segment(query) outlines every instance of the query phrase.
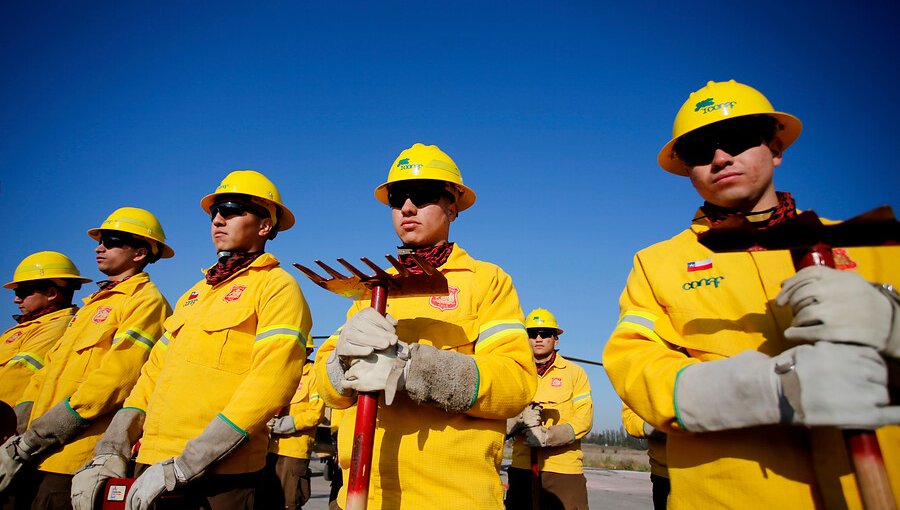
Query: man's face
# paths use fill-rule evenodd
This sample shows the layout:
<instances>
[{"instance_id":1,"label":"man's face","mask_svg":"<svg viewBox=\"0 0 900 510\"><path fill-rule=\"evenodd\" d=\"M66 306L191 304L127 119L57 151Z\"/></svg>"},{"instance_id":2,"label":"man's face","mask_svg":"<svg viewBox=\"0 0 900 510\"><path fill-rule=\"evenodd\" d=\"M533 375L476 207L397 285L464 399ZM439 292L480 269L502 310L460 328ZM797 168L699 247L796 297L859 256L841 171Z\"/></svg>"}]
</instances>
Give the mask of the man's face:
<instances>
[{"instance_id":1,"label":"man's face","mask_svg":"<svg viewBox=\"0 0 900 510\"><path fill-rule=\"evenodd\" d=\"M689 175L692 184L703 199L718 206L746 212L758 211L773 207L777 204L773 179L775 167L780 165L782 157L778 140L767 143L761 129L735 120L718 123L709 127L693 139L686 139L685 153L694 157L682 158L690 166Z\"/></svg>"},{"instance_id":2,"label":"man's face","mask_svg":"<svg viewBox=\"0 0 900 510\"><path fill-rule=\"evenodd\" d=\"M130 234L113 231L101 231L100 241L95 250L98 268L101 272L109 277L115 277L123 274L140 266L147 255L148 250L144 243L133 238Z\"/></svg>"},{"instance_id":3,"label":"man's face","mask_svg":"<svg viewBox=\"0 0 900 510\"><path fill-rule=\"evenodd\" d=\"M457 207L451 195L440 191L444 189L444 184L436 184L432 181L406 181L392 185L389 189L389 199L392 209L392 220L396 233L404 245L415 247L429 247L448 242L450 224L457 217Z\"/></svg>"},{"instance_id":4,"label":"man's face","mask_svg":"<svg viewBox=\"0 0 900 510\"><path fill-rule=\"evenodd\" d=\"M14 289L15 295L13 303L17 305L22 315L41 311L48 307L51 303L52 297L57 290L51 287L34 283L26 282L19 285Z\"/></svg>"},{"instance_id":5,"label":"man's face","mask_svg":"<svg viewBox=\"0 0 900 510\"><path fill-rule=\"evenodd\" d=\"M551 354L556 348L558 344L558 335L554 329L544 328L532 328L528 330L529 341L535 358L540 359L544 358Z\"/></svg>"},{"instance_id":6,"label":"man's face","mask_svg":"<svg viewBox=\"0 0 900 510\"><path fill-rule=\"evenodd\" d=\"M232 197L225 201L214 204L211 208L211 234L213 243L217 251L255 252L264 249L266 239L271 230L271 219L261 217L251 211L255 209L254 205L246 201L241 201Z\"/></svg>"}]
</instances>

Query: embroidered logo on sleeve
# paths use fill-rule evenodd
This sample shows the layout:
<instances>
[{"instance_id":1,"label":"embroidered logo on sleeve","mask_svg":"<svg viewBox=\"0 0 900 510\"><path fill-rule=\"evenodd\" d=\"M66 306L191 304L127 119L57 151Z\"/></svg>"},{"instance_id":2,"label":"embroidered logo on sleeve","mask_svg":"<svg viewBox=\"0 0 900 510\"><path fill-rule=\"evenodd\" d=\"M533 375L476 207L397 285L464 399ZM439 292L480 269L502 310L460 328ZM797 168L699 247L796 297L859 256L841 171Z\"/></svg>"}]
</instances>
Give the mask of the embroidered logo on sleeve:
<instances>
[{"instance_id":1,"label":"embroidered logo on sleeve","mask_svg":"<svg viewBox=\"0 0 900 510\"><path fill-rule=\"evenodd\" d=\"M835 264L835 268L839 270L848 270L856 268L858 264L853 260L850 257L846 249L842 248L834 248L832 251Z\"/></svg>"},{"instance_id":2,"label":"embroidered logo on sleeve","mask_svg":"<svg viewBox=\"0 0 900 510\"><path fill-rule=\"evenodd\" d=\"M226 302L230 302L237 301L241 296L243 292L247 287L243 285L234 285L229 291L222 299Z\"/></svg>"},{"instance_id":3,"label":"embroidered logo on sleeve","mask_svg":"<svg viewBox=\"0 0 900 510\"><path fill-rule=\"evenodd\" d=\"M99 306L95 314L92 318L92 323L100 324L106 321L112 309L111 307Z\"/></svg>"},{"instance_id":4,"label":"embroidered logo on sleeve","mask_svg":"<svg viewBox=\"0 0 900 510\"><path fill-rule=\"evenodd\" d=\"M10 344L16 341L23 333L22 331L18 331L12 335L6 340L5 339L5 344Z\"/></svg>"},{"instance_id":5,"label":"embroidered logo on sleeve","mask_svg":"<svg viewBox=\"0 0 900 510\"><path fill-rule=\"evenodd\" d=\"M449 286L449 295L445 296L432 296L429 302L431 306L443 311L456 309L458 306L458 298L459 288L453 286Z\"/></svg>"}]
</instances>

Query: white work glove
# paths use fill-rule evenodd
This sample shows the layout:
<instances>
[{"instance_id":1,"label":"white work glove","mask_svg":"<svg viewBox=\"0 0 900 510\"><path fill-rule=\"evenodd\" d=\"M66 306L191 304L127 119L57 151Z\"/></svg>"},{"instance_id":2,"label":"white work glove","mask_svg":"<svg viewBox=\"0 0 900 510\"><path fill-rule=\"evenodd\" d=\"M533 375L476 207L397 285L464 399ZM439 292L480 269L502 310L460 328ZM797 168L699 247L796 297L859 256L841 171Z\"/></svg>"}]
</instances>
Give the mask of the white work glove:
<instances>
[{"instance_id":1,"label":"white work glove","mask_svg":"<svg viewBox=\"0 0 900 510\"><path fill-rule=\"evenodd\" d=\"M680 371L676 383L675 404L680 423L687 430L693 432L715 431L781 423L811 426L834 426L844 428L873 429L885 424L900 423L900 406L888 406L887 372L884 360L870 347L821 342L794 347L773 358L756 351L746 351L730 358L693 364Z\"/></svg>"},{"instance_id":2,"label":"white work glove","mask_svg":"<svg viewBox=\"0 0 900 510\"><path fill-rule=\"evenodd\" d=\"M127 459L115 454L103 454L95 457L83 468L74 474L71 486L71 498L73 510L93 510L102 494L107 480L111 478L124 478L127 473Z\"/></svg>"},{"instance_id":3,"label":"white work glove","mask_svg":"<svg viewBox=\"0 0 900 510\"><path fill-rule=\"evenodd\" d=\"M9 438L0 448L0 493L3 493L9 486L15 476L21 468L23 464L30 461L35 448L29 444L20 436L16 435Z\"/></svg>"},{"instance_id":4,"label":"white work glove","mask_svg":"<svg viewBox=\"0 0 900 510\"><path fill-rule=\"evenodd\" d=\"M393 401L396 391L405 389L405 380L404 373L410 358L410 349L408 344L395 340L395 344L384 350L378 350L366 357L360 359L344 372L345 379L344 386L358 392L369 392L384 391L386 405L390 405Z\"/></svg>"},{"instance_id":5,"label":"white work glove","mask_svg":"<svg viewBox=\"0 0 900 510\"><path fill-rule=\"evenodd\" d=\"M515 417L507 420L507 436L513 436L520 432L526 428L537 427L541 425L541 412L542 408L541 404L532 402L527 406Z\"/></svg>"},{"instance_id":6,"label":"white work glove","mask_svg":"<svg viewBox=\"0 0 900 510\"><path fill-rule=\"evenodd\" d=\"M575 441L575 436L573 427L569 424L561 424L548 427L544 427L540 426L526 429L524 434L525 438L524 442L527 446L534 447L554 447L569 444Z\"/></svg>"},{"instance_id":7,"label":"white work glove","mask_svg":"<svg viewBox=\"0 0 900 510\"><path fill-rule=\"evenodd\" d=\"M347 365L351 364L354 359L363 358L370 355L375 351L385 350L395 344L398 340L395 331L397 321L389 315L383 316L373 308L365 308L355 314L342 326L335 350L336 354Z\"/></svg>"},{"instance_id":8,"label":"white work glove","mask_svg":"<svg viewBox=\"0 0 900 510\"><path fill-rule=\"evenodd\" d=\"M147 468L134 482L128 492L126 500L126 510L147 510L156 499L165 491L171 491L188 483L187 478L177 463L176 459L169 459L162 462L156 463Z\"/></svg>"},{"instance_id":9,"label":"white work glove","mask_svg":"<svg viewBox=\"0 0 900 510\"><path fill-rule=\"evenodd\" d=\"M296 431L294 419L292 416L283 416L274 418L269 423L271 424L269 428L274 435L287 435L295 433Z\"/></svg>"},{"instance_id":10,"label":"white work glove","mask_svg":"<svg viewBox=\"0 0 900 510\"><path fill-rule=\"evenodd\" d=\"M850 343L870 346L890 357L900 359L900 315L897 301L893 303L886 293L868 282L854 272L838 270L823 266L811 266L801 270L782 284L782 288L776 299L778 306L789 305L794 315L792 326L785 330L785 337L791 341L806 342L826 341L838 343Z\"/></svg>"}]
</instances>

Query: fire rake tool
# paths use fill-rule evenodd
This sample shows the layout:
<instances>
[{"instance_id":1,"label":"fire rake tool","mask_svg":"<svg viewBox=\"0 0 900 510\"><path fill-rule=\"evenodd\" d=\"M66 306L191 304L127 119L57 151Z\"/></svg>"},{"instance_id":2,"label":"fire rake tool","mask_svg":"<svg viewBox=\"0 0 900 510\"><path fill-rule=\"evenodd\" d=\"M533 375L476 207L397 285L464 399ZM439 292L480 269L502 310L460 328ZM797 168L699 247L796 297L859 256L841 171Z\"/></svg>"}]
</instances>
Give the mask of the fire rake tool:
<instances>
[{"instance_id":1,"label":"fire rake tool","mask_svg":"<svg viewBox=\"0 0 900 510\"><path fill-rule=\"evenodd\" d=\"M807 211L768 229L757 229L745 218L730 218L698 236L699 242L714 252L738 252L772 250L790 250L795 270L815 265L836 267L832 247L848 247L894 245L900 243L900 223L896 219L890 206L882 206L840 223L824 225L815 212ZM895 509L896 505L875 431L857 430L844 430L844 437L851 456L861 497L867 510Z\"/></svg>"},{"instance_id":2,"label":"fire rake tool","mask_svg":"<svg viewBox=\"0 0 900 510\"><path fill-rule=\"evenodd\" d=\"M386 314L387 296L402 297L448 295L449 291L447 280L442 273L424 259L416 255L410 256L422 273L412 273L390 254L385 257L398 273L394 274L385 271L365 257L360 258L375 274L367 275L342 258L337 259L353 276L345 276L319 260L314 261L331 277L326 279L315 272L297 263L293 265L319 286L334 293L356 300L369 298L371 306L382 315ZM360 392L357 401L357 409L348 486L346 510L362 510L366 508L370 476L378 400L378 394L374 392Z\"/></svg>"}]
</instances>

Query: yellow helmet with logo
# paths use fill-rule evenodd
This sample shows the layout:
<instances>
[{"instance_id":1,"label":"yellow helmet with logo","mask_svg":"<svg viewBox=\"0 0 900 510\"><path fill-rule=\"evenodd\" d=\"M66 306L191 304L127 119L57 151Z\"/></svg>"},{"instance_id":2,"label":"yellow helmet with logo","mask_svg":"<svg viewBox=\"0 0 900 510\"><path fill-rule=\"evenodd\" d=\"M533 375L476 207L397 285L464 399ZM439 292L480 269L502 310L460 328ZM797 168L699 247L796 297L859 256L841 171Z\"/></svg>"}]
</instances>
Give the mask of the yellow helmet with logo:
<instances>
[{"instance_id":1,"label":"yellow helmet with logo","mask_svg":"<svg viewBox=\"0 0 900 510\"><path fill-rule=\"evenodd\" d=\"M101 230L119 231L129 233L145 239L149 242L156 256L160 258L170 258L174 256L174 250L165 243L166 236L160 223L154 215L145 209L133 207L123 207L114 211L99 227L88 230L87 234L92 238L99 241L101 236Z\"/></svg>"},{"instance_id":2,"label":"yellow helmet with logo","mask_svg":"<svg viewBox=\"0 0 900 510\"><path fill-rule=\"evenodd\" d=\"M801 121L792 115L776 111L765 96L752 87L731 80L726 82L709 81L704 87L692 93L677 113L673 125L672 139L663 147L658 156L658 163L663 169L678 175L688 175L689 167L674 153L673 148L678 139L686 134L708 125L728 119L751 115L767 115L777 120L776 137L781 141L782 149L787 149L799 136L803 127Z\"/></svg>"},{"instance_id":3,"label":"yellow helmet with logo","mask_svg":"<svg viewBox=\"0 0 900 510\"><path fill-rule=\"evenodd\" d=\"M560 328L554 315L546 309L538 308L529 313L526 317L525 325L526 329L541 328L551 328L557 330L557 335L561 335L564 331Z\"/></svg>"},{"instance_id":4,"label":"yellow helmet with logo","mask_svg":"<svg viewBox=\"0 0 900 510\"><path fill-rule=\"evenodd\" d=\"M375 197L384 204L388 206L388 186L393 183L408 180L426 179L446 182L451 184L457 191L457 198L456 202L458 211L462 211L472 206L476 198L474 191L464 185L461 174L455 162L435 145L426 145L416 142L413 146L401 152L392 165L386 182L378 186L375 190Z\"/></svg>"},{"instance_id":5,"label":"yellow helmet with logo","mask_svg":"<svg viewBox=\"0 0 900 510\"><path fill-rule=\"evenodd\" d=\"M16 289L19 284L30 281L43 280L59 280L76 282L79 288L82 283L92 282L92 280L82 277L76 266L68 257L61 253L52 251L42 251L30 255L23 259L14 271L13 281L6 283L3 287L9 289Z\"/></svg>"},{"instance_id":6,"label":"yellow helmet with logo","mask_svg":"<svg viewBox=\"0 0 900 510\"><path fill-rule=\"evenodd\" d=\"M295 217L288 208L283 205L281 196L275 185L262 173L252 170L237 170L228 174L212 194L205 196L201 201L201 206L205 212L209 214L211 206L215 203L217 196L228 194L239 194L248 196L252 202L268 210L277 231L286 231L295 224Z\"/></svg>"}]
</instances>

